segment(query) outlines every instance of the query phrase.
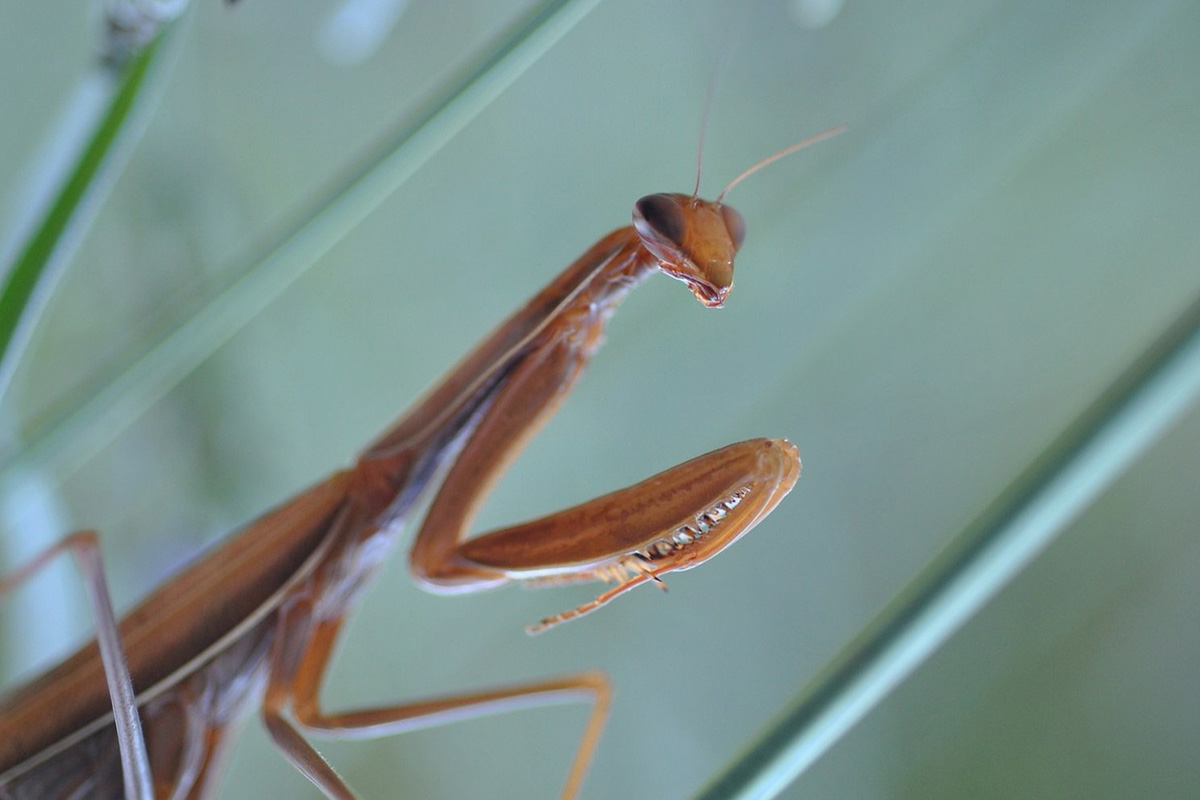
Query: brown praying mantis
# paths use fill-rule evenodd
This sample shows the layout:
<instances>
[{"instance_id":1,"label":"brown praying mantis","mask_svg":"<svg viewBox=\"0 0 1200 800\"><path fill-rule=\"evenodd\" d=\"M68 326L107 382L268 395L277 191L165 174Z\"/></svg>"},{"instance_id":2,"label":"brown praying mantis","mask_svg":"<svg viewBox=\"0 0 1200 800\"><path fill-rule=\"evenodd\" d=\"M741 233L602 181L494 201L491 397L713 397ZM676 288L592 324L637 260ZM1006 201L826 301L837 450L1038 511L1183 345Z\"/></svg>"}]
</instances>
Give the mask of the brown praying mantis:
<instances>
[{"instance_id":1,"label":"brown praying mantis","mask_svg":"<svg viewBox=\"0 0 1200 800\"><path fill-rule=\"evenodd\" d=\"M744 171L711 202L692 194L653 194L636 201L632 223L603 237L488 336L359 456L354 465L303 491L237 532L158 588L118 623L111 608L94 532L75 533L0 581L2 597L56 556L71 551L80 561L96 619L97 640L0 702L0 800L20 798L198 798L212 795L217 764L241 709L258 697L266 729L287 758L331 799L354 798L352 790L310 744L305 734L353 738L384 736L473 716L548 703L585 702L592 707L561 797L576 796L606 719L612 689L603 673L587 672L535 683L348 712L328 712L320 702L321 686L346 614L421 507L429 504L410 551L411 574L425 589L453 595L517 583L538 586L601 580L612 587L578 608L543 619L529 629L533 634L591 612L632 588L699 565L747 533L789 493L801 471L797 448L785 439L755 439L725 446L620 490L536 520L467 538L474 517L502 472L563 400L600 344L607 321L625 294L656 270L685 283L704 306L718 308L732 288L734 257L745 235L742 216L721 201L733 185L769 162L844 130L841 125L795 144Z\"/></svg>"}]
</instances>

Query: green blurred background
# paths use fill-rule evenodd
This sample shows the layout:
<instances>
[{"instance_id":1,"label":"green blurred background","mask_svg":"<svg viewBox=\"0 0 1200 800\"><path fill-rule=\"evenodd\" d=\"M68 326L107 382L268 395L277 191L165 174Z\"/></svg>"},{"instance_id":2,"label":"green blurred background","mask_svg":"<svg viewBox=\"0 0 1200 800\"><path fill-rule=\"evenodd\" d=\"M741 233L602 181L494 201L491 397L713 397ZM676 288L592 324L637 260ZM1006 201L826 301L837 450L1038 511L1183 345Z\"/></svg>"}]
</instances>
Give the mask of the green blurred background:
<instances>
[{"instance_id":1,"label":"green blurred background","mask_svg":"<svg viewBox=\"0 0 1200 800\"><path fill-rule=\"evenodd\" d=\"M398 557L355 615L326 692L332 708L449 692L602 666L619 693L583 798L686 798L726 761L1200 293L1200 5L1189 1L1012 2L662 3L605 1L337 247L180 384L88 460L6 457L0 478L1 564L11 565L41 537L86 526L100 529L119 605L127 606L204 545L343 464L491 327L602 234L627 222L634 199L649 192L691 190L701 104L716 64L728 57L713 101L703 189L709 196L751 161L840 121L850 132L755 175L730 196L749 226L734 292L725 310L708 313L673 281L655 280L629 298L588 376L488 501L481 527L515 522L607 491L737 438L786 435L800 446L806 470L793 495L754 534L707 567L670 580L670 594L639 590L586 620L529 640L523 625L591 598L592 587L443 598L413 588ZM792 798L1195 798L1200 779L1200 413L1193 413L940 653L784 794ZM413 1L362 64L335 63L319 39L337 5L329 0L247 0L234 9L198 1L161 106L52 299L6 401L2 423L13 440L34 443L166 330L383 135L436 94L528 7L519 3ZM585 717L579 707L514 713L377 742L321 745L364 798L556 797ZM91 61L95 35L77 4L0 4L0 184L14 198ZM86 612L70 569L7 602L0 651L7 684L86 635ZM221 798L318 795L274 752L251 716L221 782Z\"/></svg>"}]
</instances>

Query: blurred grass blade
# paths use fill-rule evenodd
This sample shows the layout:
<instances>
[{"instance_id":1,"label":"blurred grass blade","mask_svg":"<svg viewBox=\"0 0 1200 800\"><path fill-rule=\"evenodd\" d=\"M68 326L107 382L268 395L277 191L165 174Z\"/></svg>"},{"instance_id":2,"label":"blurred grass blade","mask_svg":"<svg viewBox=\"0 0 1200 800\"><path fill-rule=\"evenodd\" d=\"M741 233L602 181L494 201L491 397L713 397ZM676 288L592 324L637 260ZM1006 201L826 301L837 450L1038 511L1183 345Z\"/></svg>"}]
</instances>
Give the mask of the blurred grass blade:
<instances>
[{"instance_id":1,"label":"blurred grass blade","mask_svg":"<svg viewBox=\"0 0 1200 800\"><path fill-rule=\"evenodd\" d=\"M1157 441L1200 398L1200 303L1197 299L1173 326L1074 422L1007 489L794 699L784 713L741 755L696 796L696 800L763 800L776 796L880 702L1025 567Z\"/></svg>"},{"instance_id":2,"label":"blurred grass blade","mask_svg":"<svg viewBox=\"0 0 1200 800\"><path fill-rule=\"evenodd\" d=\"M600 0L552 0L539 4L505 33L496 45L466 69L462 77L400 127L318 198L240 267L228 271L233 277L196 307L196 311L181 324L85 398L74 410L29 438L29 445L21 454L6 453L2 463L5 471L18 464L55 462L58 474L68 474L113 439L250 321L385 200L585 16Z\"/></svg>"},{"instance_id":3,"label":"blurred grass blade","mask_svg":"<svg viewBox=\"0 0 1200 800\"><path fill-rule=\"evenodd\" d=\"M120 73L102 67L84 80L103 84L101 91L109 95L107 108L99 118L85 115L84 126L95 120L95 127L39 222L35 222L26 240L15 248L13 260L0 266L5 278L0 294L0 400L5 394L21 354L63 268L93 220L105 196L121 172L143 126L137 123L149 116L136 110L153 105L145 100L148 77L159 71L161 36L142 50ZM80 124L77 117L68 117L65 125ZM86 103L89 95L84 91L76 96ZM58 131L65 136L75 133Z\"/></svg>"}]
</instances>

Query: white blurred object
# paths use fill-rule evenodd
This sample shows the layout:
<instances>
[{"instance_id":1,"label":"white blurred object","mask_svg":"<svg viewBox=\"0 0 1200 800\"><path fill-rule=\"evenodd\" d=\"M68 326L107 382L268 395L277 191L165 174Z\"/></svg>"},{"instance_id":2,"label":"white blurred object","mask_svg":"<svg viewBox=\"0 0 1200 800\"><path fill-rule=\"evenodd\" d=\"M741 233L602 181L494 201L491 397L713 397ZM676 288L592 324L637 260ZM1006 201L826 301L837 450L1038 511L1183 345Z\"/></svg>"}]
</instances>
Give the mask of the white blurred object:
<instances>
[{"instance_id":1,"label":"white blurred object","mask_svg":"<svg viewBox=\"0 0 1200 800\"><path fill-rule=\"evenodd\" d=\"M390 33L408 5L408 0L343 0L340 6L333 11L318 29L316 35L316 45L320 54L329 62L345 66L353 66L364 62L376 52Z\"/></svg>"},{"instance_id":2,"label":"white blurred object","mask_svg":"<svg viewBox=\"0 0 1200 800\"><path fill-rule=\"evenodd\" d=\"M83 601L81 577L70 558L64 556L48 566L12 596L0 599L5 605L6 624L0 649L3 654L3 672L8 676L29 674L66 654L88 622L88 609ZM66 518L52 483L40 471L10 468L0 482L0 566L2 573L26 563L68 533Z\"/></svg>"},{"instance_id":3,"label":"white blurred object","mask_svg":"<svg viewBox=\"0 0 1200 800\"><path fill-rule=\"evenodd\" d=\"M101 47L103 57L108 63L122 64L139 51L154 38L163 26L180 16L187 7L189 0L104 0L99 4L103 41Z\"/></svg>"},{"instance_id":4,"label":"white blurred object","mask_svg":"<svg viewBox=\"0 0 1200 800\"><path fill-rule=\"evenodd\" d=\"M789 6L793 19L802 27L809 29L818 29L823 28L833 21L840 12L844 4L844 0L792 0Z\"/></svg>"}]
</instances>

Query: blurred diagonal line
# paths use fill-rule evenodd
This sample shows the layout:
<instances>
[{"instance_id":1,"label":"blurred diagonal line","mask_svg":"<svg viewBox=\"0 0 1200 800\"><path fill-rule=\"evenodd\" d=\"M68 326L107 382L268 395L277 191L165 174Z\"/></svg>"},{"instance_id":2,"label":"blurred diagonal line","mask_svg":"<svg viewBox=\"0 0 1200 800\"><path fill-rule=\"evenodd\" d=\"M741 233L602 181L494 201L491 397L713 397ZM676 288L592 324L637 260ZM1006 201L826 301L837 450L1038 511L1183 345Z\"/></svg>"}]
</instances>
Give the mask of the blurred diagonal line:
<instances>
[{"instance_id":1,"label":"blurred diagonal line","mask_svg":"<svg viewBox=\"0 0 1200 800\"><path fill-rule=\"evenodd\" d=\"M1162 336L1077 418L1013 483L793 699L787 710L696 796L694 800L763 800L776 796L847 733L1071 524L1192 407L1200 396L1200 301L1199 297Z\"/></svg>"},{"instance_id":2,"label":"blurred diagonal line","mask_svg":"<svg viewBox=\"0 0 1200 800\"><path fill-rule=\"evenodd\" d=\"M324 192L275 238L246 260L246 267L228 271L234 276L198 306L198 310L155 344L116 372L114 377L66 414L33 434L21 452L6 452L0 460L0 473L27 464L54 463L59 475L69 474L111 441L250 321L385 200L598 4L599 0L552 0L539 4L498 39L499 44L470 65L442 96L434 99Z\"/></svg>"},{"instance_id":3,"label":"blurred diagonal line","mask_svg":"<svg viewBox=\"0 0 1200 800\"><path fill-rule=\"evenodd\" d=\"M33 210L31 217L16 223L12 241L0 246L0 271L3 275L3 286L0 290L0 399L5 396L17 364L60 275L89 228L110 189L116 183L159 100L177 53L160 57L161 39L155 39L121 71L100 64L81 79L51 133L34 174L14 202ZM177 52L180 36L176 35L171 49Z\"/></svg>"}]
</instances>

